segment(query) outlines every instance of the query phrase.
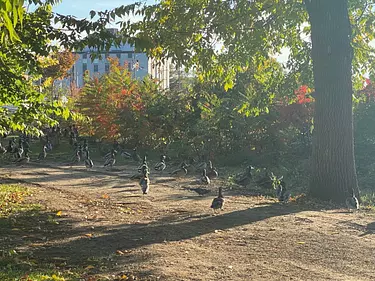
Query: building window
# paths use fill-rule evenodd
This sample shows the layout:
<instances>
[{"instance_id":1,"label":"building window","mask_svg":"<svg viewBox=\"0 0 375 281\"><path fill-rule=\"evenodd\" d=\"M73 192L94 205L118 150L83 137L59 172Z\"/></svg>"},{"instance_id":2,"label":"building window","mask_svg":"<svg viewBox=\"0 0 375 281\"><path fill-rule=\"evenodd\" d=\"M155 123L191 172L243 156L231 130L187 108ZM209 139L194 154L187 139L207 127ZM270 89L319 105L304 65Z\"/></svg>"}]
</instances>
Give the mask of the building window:
<instances>
[{"instance_id":1,"label":"building window","mask_svg":"<svg viewBox=\"0 0 375 281\"><path fill-rule=\"evenodd\" d=\"M109 63L105 63L105 72L109 72L110 67Z\"/></svg>"},{"instance_id":2,"label":"building window","mask_svg":"<svg viewBox=\"0 0 375 281\"><path fill-rule=\"evenodd\" d=\"M94 64L94 72L98 72L98 64Z\"/></svg>"},{"instance_id":3,"label":"building window","mask_svg":"<svg viewBox=\"0 0 375 281\"><path fill-rule=\"evenodd\" d=\"M87 59L87 53L84 53L82 56L83 59Z\"/></svg>"},{"instance_id":4,"label":"building window","mask_svg":"<svg viewBox=\"0 0 375 281\"><path fill-rule=\"evenodd\" d=\"M128 58L132 58L133 56L133 54L132 53L128 53Z\"/></svg>"},{"instance_id":5,"label":"building window","mask_svg":"<svg viewBox=\"0 0 375 281\"><path fill-rule=\"evenodd\" d=\"M131 72L132 70L132 66L131 62L128 62L128 71Z\"/></svg>"},{"instance_id":6,"label":"building window","mask_svg":"<svg viewBox=\"0 0 375 281\"><path fill-rule=\"evenodd\" d=\"M118 59L121 59L121 53L117 53L116 55Z\"/></svg>"},{"instance_id":7,"label":"building window","mask_svg":"<svg viewBox=\"0 0 375 281\"><path fill-rule=\"evenodd\" d=\"M87 70L87 63L83 63L82 67L82 71L84 74Z\"/></svg>"}]
</instances>

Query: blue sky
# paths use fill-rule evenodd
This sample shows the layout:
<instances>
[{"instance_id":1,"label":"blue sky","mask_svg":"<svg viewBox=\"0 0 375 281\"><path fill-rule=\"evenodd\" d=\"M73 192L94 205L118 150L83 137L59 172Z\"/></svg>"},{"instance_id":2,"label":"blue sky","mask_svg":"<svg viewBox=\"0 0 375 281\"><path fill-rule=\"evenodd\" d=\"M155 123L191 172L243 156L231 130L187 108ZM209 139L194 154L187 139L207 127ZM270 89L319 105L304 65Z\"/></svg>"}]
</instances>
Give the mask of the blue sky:
<instances>
[{"instance_id":1,"label":"blue sky","mask_svg":"<svg viewBox=\"0 0 375 281\"><path fill-rule=\"evenodd\" d=\"M62 3L55 6L53 10L58 13L66 15L73 15L79 18L84 18L89 16L89 12L92 10L100 11L101 10L107 10L115 8L119 6L124 5L132 4L138 1L135 0L62 0ZM143 1L149 4L153 4L157 1L153 0L149 0Z\"/></svg>"}]
</instances>

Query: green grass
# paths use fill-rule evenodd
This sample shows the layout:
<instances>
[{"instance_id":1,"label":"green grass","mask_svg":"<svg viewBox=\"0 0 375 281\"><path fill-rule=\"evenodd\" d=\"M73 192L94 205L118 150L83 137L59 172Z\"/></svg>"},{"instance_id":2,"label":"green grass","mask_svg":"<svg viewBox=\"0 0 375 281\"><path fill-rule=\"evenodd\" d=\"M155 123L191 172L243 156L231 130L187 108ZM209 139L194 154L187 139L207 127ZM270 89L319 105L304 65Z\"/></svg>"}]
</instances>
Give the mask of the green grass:
<instances>
[{"instance_id":1,"label":"green grass","mask_svg":"<svg viewBox=\"0 0 375 281\"><path fill-rule=\"evenodd\" d=\"M375 209L375 192L372 190L362 190L361 193L362 205L367 207L371 209Z\"/></svg>"},{"instance_id":2,"label":"green grass","mask_svg":"<svg viewBox=\"0 0 375 281\"><path fill-rule=\"evenodd\" d=\"M17 184L2 184L0 187L0 218L7 218L11 215L17 213L36 212L40 210L41 206L38 204L30 204L24 202L25 196L31 195L31 190L24 186Z\"/></svg>"}]
</instances>

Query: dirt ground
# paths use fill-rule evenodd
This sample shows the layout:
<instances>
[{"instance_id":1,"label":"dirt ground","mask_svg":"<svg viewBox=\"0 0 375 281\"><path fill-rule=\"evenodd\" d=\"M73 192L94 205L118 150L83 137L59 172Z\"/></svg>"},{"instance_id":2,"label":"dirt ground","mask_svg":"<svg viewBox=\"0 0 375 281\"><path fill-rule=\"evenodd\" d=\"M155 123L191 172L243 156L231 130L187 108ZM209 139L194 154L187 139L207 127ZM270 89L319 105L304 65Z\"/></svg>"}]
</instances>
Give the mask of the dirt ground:
<instances>
[{"instance_id":1,"label":"dirt ground","mask_svg":"<svg viewBox=\"0 0 375 281\"><path fill-rule=\"evenodd\" d=\"M56 224L53 228L35 225L19 238L17 251L31 251L35 260L61 263L63 267L88 266L91 275L106 276L109 280L122 274L133 275L139 280L211 280L343 280L348 281L375 280L375 214L369 211L349 212L342 209L332 209L316 205L295 203L279 204L275 199L248 195L244 192L224 188L226 203L225 209L215 216L209 207L221 182L217 180L212 183L210 195L201 196L189 190L196 177L192 176L176 179L151 173L151 189L147 196L142 195L137 181L130 180L128 176L134 173L135 166L124 166L116 172L105 172L100 166L91 171L82 168L36 166L31 164L24 167L14 167L0 168L2 179L14 180L32 184L33 196L27 200L42 204L51 214L61 210L61 216L56 216Z\"/></svg>"}]
</instances>

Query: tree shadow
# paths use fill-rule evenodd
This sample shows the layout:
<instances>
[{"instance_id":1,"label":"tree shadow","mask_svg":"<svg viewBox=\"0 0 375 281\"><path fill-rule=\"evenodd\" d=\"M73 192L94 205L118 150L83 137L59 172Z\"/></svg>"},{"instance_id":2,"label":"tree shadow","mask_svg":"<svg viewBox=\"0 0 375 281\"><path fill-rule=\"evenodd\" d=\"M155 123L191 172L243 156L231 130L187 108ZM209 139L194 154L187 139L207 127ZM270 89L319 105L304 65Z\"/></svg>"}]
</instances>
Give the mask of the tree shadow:
<instances>
[{"instance_id":1,"label":"tree shadow","mask_svg":"<svg viewBox=\"0 0 375 281\"><path fill-rule=\"evenodd\" d=\"M367 224L367 226L365 228L365 232L359 235L361 237L371 234L375 234L375 222L374 222Z\"/></svg>"},{"instance_id":2,"label":"tree shadow","mask_svg":"<svg viewBox=\"0 0 375 281\"><path fill-rule=\"evenodd\" d=\"M144 225L140 224L132 225L126 224L115 226L104 226L95 230L101 232L100 236L95 236L90 239L74 239L47 247L39 248L34 250L34 256L48 258L55 256L68 260L71 263L77 263L88 258L94 254L97 256L106 256L114 253L118 250L133 250L137 248L153 244L162 243L166 241L178 241L192 238L213 232L218 229L224 230L253 223L270 218L300 212L308 209L303 209L299 206L283 206L277 204L273 205L263 206L250 209L235 211L214 216L207 214L197 216L187 217L182 220L175 218L163 218L155 223ZM79 229L70 234L81 233L88 230L86 229Z\"/></svg>"}]
</instances>

